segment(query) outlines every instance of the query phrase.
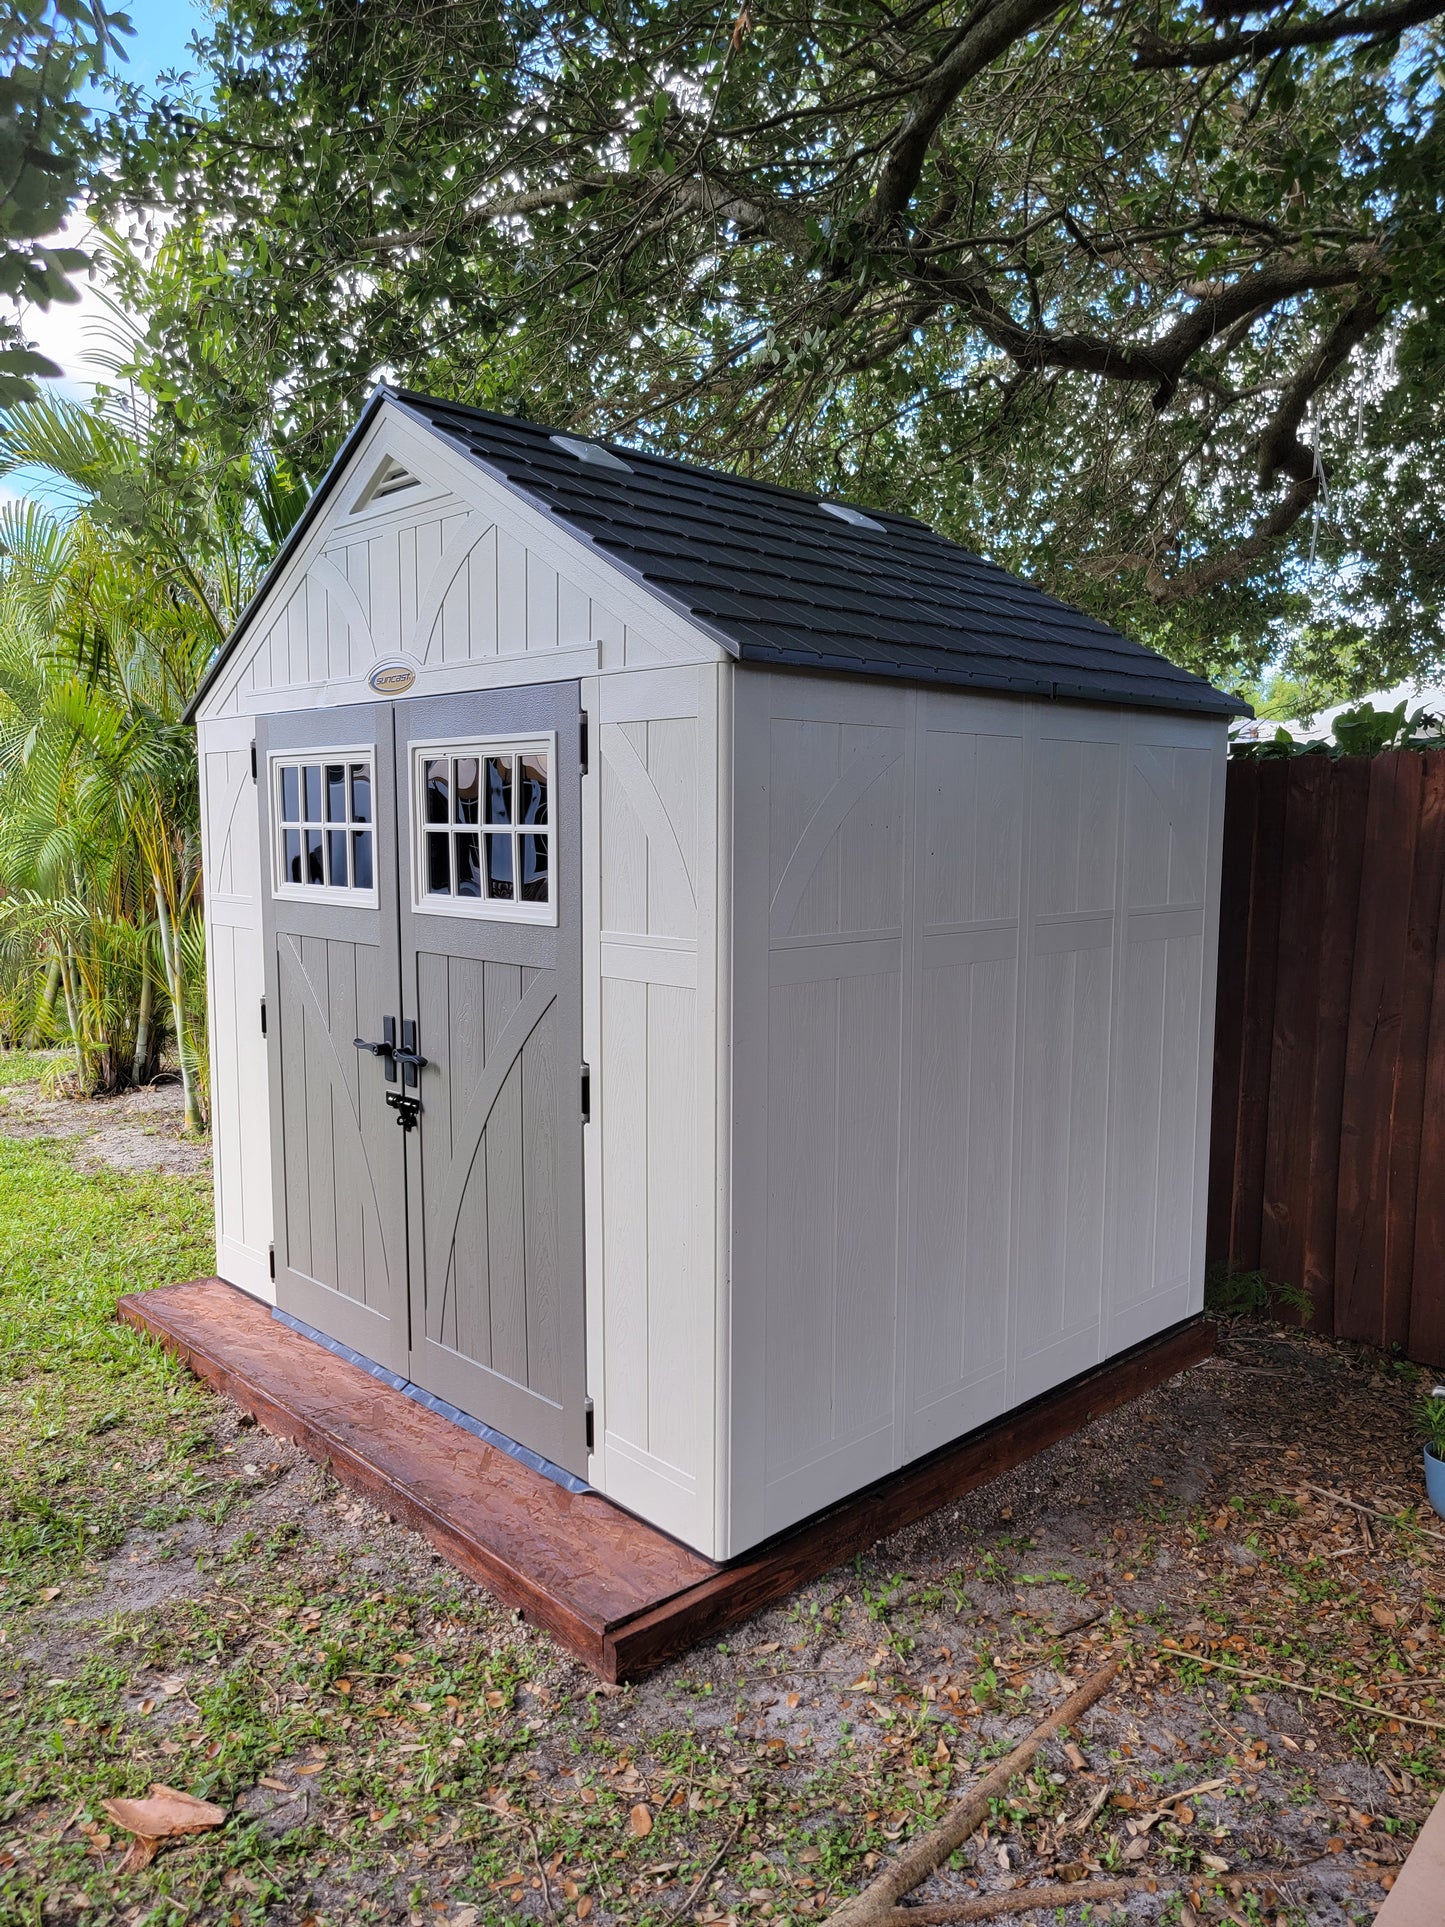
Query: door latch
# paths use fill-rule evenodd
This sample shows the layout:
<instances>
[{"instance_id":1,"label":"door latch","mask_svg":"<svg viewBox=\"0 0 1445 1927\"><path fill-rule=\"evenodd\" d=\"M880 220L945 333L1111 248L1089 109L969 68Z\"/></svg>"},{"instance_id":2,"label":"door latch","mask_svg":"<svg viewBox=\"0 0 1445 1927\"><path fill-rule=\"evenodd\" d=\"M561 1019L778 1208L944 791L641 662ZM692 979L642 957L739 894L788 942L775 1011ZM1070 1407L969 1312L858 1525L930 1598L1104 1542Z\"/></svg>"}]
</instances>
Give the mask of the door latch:
<instances>
[{"instance_id":1,"label":"door latch","mask_svg":"<svg viewBox=\"0 0 1445 1927\"><path fill-rule=\"evenodd\" d=\"M385 1096L386 1103L396 1111L398 1124L406 1132L414 1128L422 1109L420 1100L400 1092L388 1092Z\"/></svg>"}]
</instances>

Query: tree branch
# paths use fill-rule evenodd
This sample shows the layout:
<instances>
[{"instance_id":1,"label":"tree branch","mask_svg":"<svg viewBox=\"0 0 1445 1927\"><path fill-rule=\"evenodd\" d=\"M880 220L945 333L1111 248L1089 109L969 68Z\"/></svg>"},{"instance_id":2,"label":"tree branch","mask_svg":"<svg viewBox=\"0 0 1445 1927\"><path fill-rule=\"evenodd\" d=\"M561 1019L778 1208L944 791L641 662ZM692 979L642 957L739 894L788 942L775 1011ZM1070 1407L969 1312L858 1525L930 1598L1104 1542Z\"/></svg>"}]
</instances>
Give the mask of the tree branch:
<instances>
[{"instance_id":1,"label":"tree branch","mask_svg":"<svg viewBox=\"0 0 1445 1927\"><path fill-rule=\"evenodd\" d=\"M629 177L622 175L599 175L557 183L548 187L519 192L476 203L462 210L460 224L464 230L483 225L494 220L509 218L566 207L586 195L625 183ZM374 254L401 251L423 245L437 239L438 225L386 232L359 240L355 245L359 252Z\"/></svg>"},{"instance_id":2,"label":"tree branch","mask_svg":"<svg viewBox=\"0 0 1445 1927\"><path fill-rule=\"evenodd\" d=\"M1407 4L1350 16L1339 11L1314 21L1178 45L1148 35L1135 40L1134 65L1137 69L1174 69L1215 66L1239 59L1251 64L1272 54L1303 46L1329 45L1349 38L1388 38L1445 14L1445 0L1407 0Z\"/></svg>"},{"instance_id":3,"label":"tree branch","mask_svg":"<svg viewBox=\"0 0 1445 1927\"><path fill-rule=\"evenodd\" d=\"M1375 326L1385 311L1382 295L1376 290L1362 290L1344 311L1284 393L1258 444L1258 480L1265 487L1276 474L1284 472L1299 482L1318 475L1316 450L1298 438L1298 430L1311 400Z\"/></svg>"},{"instance_id":4,"label":"tree branch","mask_svg":"<svg viewBox=\"0 0 1445 1927\"><path fill-rule=\"evenodd\" d=\"M949 52L935 67L918 90L908 114L892 142L868 212L869 224L884 229L902 217L918 184L930 144L945 115L965 86L1012 44L1026 36L1060 10L1061 0L983 0L960 29Z\"/></svg>"},{"instance_id":5,"label":"tree branch","mask_svg":"<svg viewBox=\"0 0 1445 1927\"><path fill-rule=\"evenodd\" d=\"M1240 277L1199 302L1156 341L1146 344L1115 341L1103 336L1073 332L1061 333L1023 325L992 295L980 270L963 270L950 277L918 277L919 289L953 300L970 311L981 331L1021 368L1091 373L1116 381L1151 383L1156 387L1155 407L1165 408L1186 375L1190 360L1214 338L1247 316L1255 317L1300 294L1357 282L1377 262L1353 257L1326 263L1290 261Z\"/></svg>"},{"instance_id":6,"label":"tree branch","mask_svg":"<svg viewBox=\"0 0 1445 1927\"><path fill-rule=\"evenodd\" d=\"M1343 312L1285 392L1260 439L1258 450L1259 483L1264 487L1279 473L1290 477L1291 485L1283 498L1238 545L1168 578L1156 573L1147 584L1157 604L1166 607L1225 582L1266 557L1273 545L1312 507L1325 485L1328 474L1317 449L1299 438L1298 431L1310 401L1387 312L1384 296L1376 290L1361 291Z\"/></svg>"},{"instance_id":7,"label":"tree branch","mask_svg":"<svg viewBox=\"0 0 1445 1927\"><path fill-rule=\"evenodd\" d=\"M1349 256L1331 263L1286 261L1238 278L1197 303L1195 308L1179 320L1156 344L1155 353L1171 373L1165 377L1156 396L1156 408L1167 405L1189 360L1208 342L1249 315L1264 313L1283 302L1309 292L1356 283L1375 262Z\"/></svg>"}]
</instances>

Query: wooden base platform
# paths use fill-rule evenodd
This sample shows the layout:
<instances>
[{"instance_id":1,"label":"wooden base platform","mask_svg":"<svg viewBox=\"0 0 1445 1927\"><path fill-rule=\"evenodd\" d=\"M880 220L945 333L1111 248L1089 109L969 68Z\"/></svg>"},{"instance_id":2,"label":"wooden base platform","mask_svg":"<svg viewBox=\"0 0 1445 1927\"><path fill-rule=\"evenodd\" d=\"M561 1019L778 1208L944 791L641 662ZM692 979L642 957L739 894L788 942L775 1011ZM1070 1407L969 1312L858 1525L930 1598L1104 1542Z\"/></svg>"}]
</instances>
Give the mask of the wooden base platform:
<instances>
[{"instance_id":1,"label":"wooden base platform","mask_svg":"<svg viewBox=\"0 0 1445 1927\"><path fill-rule=\"evenodd\" d=\"M897 1530L990 1479L1212 1353L1215 1330L1201 1318L1187 1322L860 1492L723 1567L711 1562L594 1493L573 1494L271 1317L269 1308L216 1277L124 1296L117 1315L159 1340L212 1388L229 1396L267 1428L330 1467L338 1479L419 1532L459 1570L548 1630L606 1681L636 1678L725 1625L754 1612Z\"/></svg>"}]
</instances>

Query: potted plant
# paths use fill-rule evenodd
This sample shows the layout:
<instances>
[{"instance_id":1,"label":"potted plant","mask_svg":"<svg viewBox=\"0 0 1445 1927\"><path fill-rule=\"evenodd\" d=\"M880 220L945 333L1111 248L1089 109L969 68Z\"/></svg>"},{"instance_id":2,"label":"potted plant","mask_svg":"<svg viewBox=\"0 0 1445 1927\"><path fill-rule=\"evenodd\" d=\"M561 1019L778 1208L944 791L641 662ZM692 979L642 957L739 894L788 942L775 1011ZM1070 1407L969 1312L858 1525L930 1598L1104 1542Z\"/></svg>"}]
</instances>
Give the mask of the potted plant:
<instances>
[{"instance_id":1,"label":"potted plant","mask_svg":"<svg viewBox=\"0 0 1445 1927\"><path fill-rule=\"evenodd\" d=\"M1423 1454L1426 1489L1431 1504L1438 1514L1445 1518L1445 1386L1438 1386L1422 1400L1418 1408L1419 1429L1424 1442Z\"/></svg>"}]
</instances>

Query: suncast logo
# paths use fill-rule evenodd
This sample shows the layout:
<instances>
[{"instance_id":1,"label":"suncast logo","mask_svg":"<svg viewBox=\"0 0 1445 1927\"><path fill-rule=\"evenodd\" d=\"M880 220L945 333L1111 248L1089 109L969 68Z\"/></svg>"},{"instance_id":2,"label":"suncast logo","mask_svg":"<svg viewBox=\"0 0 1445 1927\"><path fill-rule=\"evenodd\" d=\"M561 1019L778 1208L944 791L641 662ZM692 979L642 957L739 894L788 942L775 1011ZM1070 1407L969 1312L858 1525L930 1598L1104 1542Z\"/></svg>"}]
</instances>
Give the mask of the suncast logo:
<instances>
[{"instance_id":1,"label":"suncast logo","mask_svg":"<svg viewBox=\"0 0 1445 1927\"><path fill-rule=\"evenodd\" d=\"M371 671L367 679L370 687L380 695L400 695L411 689L416 679L416 673L413 667L404 663L392 662L379 664Z\"/></svg>"}]
</instances>

